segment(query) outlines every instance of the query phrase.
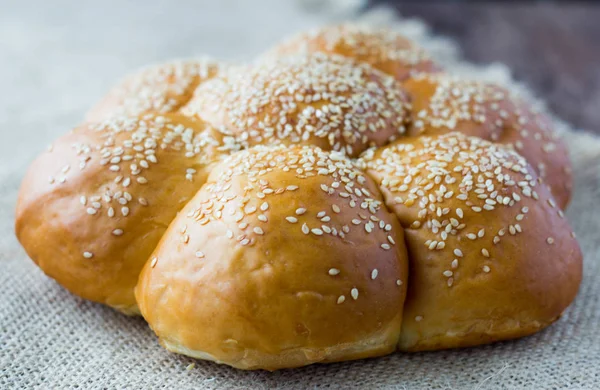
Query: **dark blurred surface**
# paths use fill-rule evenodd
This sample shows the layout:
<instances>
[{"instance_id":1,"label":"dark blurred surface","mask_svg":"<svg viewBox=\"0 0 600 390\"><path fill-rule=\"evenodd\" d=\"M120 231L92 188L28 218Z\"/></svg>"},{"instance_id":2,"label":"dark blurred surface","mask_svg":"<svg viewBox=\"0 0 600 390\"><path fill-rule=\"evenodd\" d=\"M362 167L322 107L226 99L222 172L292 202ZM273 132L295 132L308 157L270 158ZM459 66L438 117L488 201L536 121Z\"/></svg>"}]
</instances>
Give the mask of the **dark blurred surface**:
<instances>
[{"instance_id":1,"label":"dark blurred surface","mask_svg":"<svg viewBox=\"0 0 600 390\"><path fill-rule=\"evenodd\" d=\"M511 68L515 77L531 86L537 94L547 100L550 108L562 118L581 128L600 134L600 4L596 2L487 2L409 2L389 0L372 0L371 4L390 4L404 16L422 18L438 33L453 37L459 42L466 58L476 63L503 62Z\"/></svg>"}]
</instances>

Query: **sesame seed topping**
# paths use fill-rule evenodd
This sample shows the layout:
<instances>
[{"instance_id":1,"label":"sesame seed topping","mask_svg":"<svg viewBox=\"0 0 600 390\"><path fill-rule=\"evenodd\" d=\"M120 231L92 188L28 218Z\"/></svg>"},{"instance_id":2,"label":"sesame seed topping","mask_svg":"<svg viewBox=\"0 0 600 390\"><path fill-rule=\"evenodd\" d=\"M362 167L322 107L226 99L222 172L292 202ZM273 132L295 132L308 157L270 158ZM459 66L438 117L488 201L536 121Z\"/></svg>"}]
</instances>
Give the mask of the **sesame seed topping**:
<instances>
[{"instance_id":1,"label":"sesame seed topping","mask_svg":"<svg viewBox=\"0 0 600 390\"><path fill-rule=\"evenodd\" d=\"M93 257L93 253L86 251L87 252L83 252L83 257L87 259L89 259Z\"/></svg>"},{"instance_id":2,"label":"sesame seed topping","mask_svg":"<svg viewBox=\"0 0 600 390\"><path fill-rule=\"evenodd\" d=\"M118 236L119 236L123 235L124 231L121 229L114 229L112 232L113 235Z\"/></svg>"},{"instance_id":3,"label":"sesame seed topping","mask_svg":"<svg viewBox=\"0 0 600 390\"><path fill-rule=\"evenodd\" d=\"M306 211L306 209L304 208L300 208L296 209L295 213L298 215L303 215Z\"/></svg>"},{"instance_id":4,"label":"sesame seed topping","mask_svg":"<svg viewBox=\"0 0 600 390\"><path fill-rule=\"evenodd\" d=\"M357 300L358 296L359 296L359 292L357 288L352 288L351 293L352 298L355 300Z\"/></svg>"},{"instance_id":5,"label":"sesame seed topping","mask_svg":"<svg viewBox=\"0 0 600 390\"><path fill-rule=\"evenodd\" d=\"M258 234L259 235L263 235L264 233L263 229L259 227L254 227L253 229L254 233Z\"/></svg>"},{"instance_id":6,"label":"sesame seed topping","mask_svg":"<svg viewBox=\"0 0 600 390\"><path fill-rule=\"evenodd\" d=\"M399 286L401 286L403 284L401 280L399 279L396 280L396 285Z\"/></svg>"},{"instance_id":7,"label":"sesame seed topping","mask_svg":"<svg viewBox=\"0 0 600 390\"><path fill-rule=\"evenodd\" d=\"M305 222L302 226L302 232L305 234L309 234L310 230L307 224Z\"/></svg>"},{"instance_id":8,"label":"sesame seed topping","mask_svg":"<svg viewBox=\"0 0 600 390\"><path fill-rule=\"evenodd\" d=\"M331 275L334 276L339 274L340 272L340 270L335 268L330 268L328 272L330 276Z\"/></svg>"},{"instance_id":9,"label":"sesame seed topping","mask_svg":"<svg viewBox=\"0 0 600 390\"><path fill-rule=\"evenodd\" d=\"M151 261L151 268L154 268L156 266L158 259L157 257L153 257Z\"/></svg>"},{"instance_id":10,"label":"sesame seed topping","mask_svg":"<svg viewBox=\"0 0 600 390\"><path fill-rule=\"evenodd\" d=\"M345 301L345 297L344 295L340 295L337 300L337 304L341 304L342 303Z\"/></svg>"},{"instance_id":11,"label":"sesame seed topping","mask_svg":"<svg viewBox=\"0 0 600 390\"><path fill-rule=\"evenodd\" d=\"M298 221L298 219L297 218L292 216L288 216L287 218L286 216L286 220L291 223L297 223Z\"/></svg>"},{"instance_id":12,"label":"sesame seed topping","mask_svg":"<svg viewBox=\"0 0 600 390\"><path fill-rule=\"evenodd\" d=\"M415 319L416 322L419 322L423 320L423 316L416 316Z\"/></svg>"},{"instance_id":13,"label":"sesame seed topping","mask_svg":"<svg viewBox=\"0 0 600 390\"><path fill-rule=\"evenodd\" d=\"M196 253L195 251L195 256L198 258L204 258L205 256L203 252L199 251L197 251Z\"/></svg>"},{"instance_id":14,"label":"sesame seed topping","mask_svg":"<svg viewBox=\"0 0 600 390\"><path fill-rule=\"evenodd\" d=\"M486 265L484 265L483 268L482 268L485 273L489 273L490 271L490 267Z\"/></svg>"},{"instance_id":15,"label":"sesame seed topping","mask_svg":"<svg viewBox=\"0 0 600 390\"><path fill-rule=\"evenodd\" d=\"M553 237L548 237L546 241L547 241L548 244L552 245L555 241Z\"/></svg>"},{"instance_id":16,"label":"sesame seed topping","mask_svg":"<svg viewBox=\"0 0 600 390\"><path fill-rule=\"evenodd\" d=\"M371 279L374 280L376 279L378 275L378 271L377 269L373 269L371 273Z\"/></svg>"},{"instance_id":17,"label":"sesame seed topping","mask_svg":"<svg viewBox=\"0 0 600 390\"><path fill-rule=\"evenodd\" d=\"M323 235L323 231L321 229L317 228L313 228L312 230L311 228L311 232L316 235L321 236L319 235Z\"/></svg>"}]
</instances>

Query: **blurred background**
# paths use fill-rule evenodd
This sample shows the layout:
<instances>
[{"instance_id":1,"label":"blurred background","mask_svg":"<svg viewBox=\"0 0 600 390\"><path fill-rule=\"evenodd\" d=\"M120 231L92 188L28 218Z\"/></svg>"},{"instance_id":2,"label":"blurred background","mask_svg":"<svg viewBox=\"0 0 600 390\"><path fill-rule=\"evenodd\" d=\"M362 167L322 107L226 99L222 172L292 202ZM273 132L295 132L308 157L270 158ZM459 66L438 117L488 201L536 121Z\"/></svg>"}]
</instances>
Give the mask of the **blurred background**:
<instances>
[{"instance_id":1,"label":"blurred background","mask_svg":"<svg viewBox=\"0 0 600 390\"><path fill-rule=\"evenodd\" d=\"M11 142L0 142L0 164L26 164L44 145L80 122L85 111L106 93L109 87L128 72L146 64L177 58L206 54L228 60L246 60L263 51L286 35L317 25L356 18L382 5L388 6L387 12L424 20L434 32L456 39L467 60L483 64L497 62L506 64L518 79L530 85L536 94L545 99L556 114L579 128L600 133L600 7L597 2L551 1L466 1L327 0L53 0L0 0L0 135L12 134Z\"/></svg>"},{"instance_id":2,"label":"blurred background","mask_svg":"<svg viewBox=\"0 0 600 390\"><path fill-rule=\"evenodd\" d=\"M536 93L547 101L550 108L561 117L576 126L600 134L600 2L595 1L420 1L370 0L367 5L388 4L404 16L422 18L437 32L454 38L459 42L466 59L478 63L503 62L511 69L515 77L529 84Z\"/></svg>"}]
</instances>

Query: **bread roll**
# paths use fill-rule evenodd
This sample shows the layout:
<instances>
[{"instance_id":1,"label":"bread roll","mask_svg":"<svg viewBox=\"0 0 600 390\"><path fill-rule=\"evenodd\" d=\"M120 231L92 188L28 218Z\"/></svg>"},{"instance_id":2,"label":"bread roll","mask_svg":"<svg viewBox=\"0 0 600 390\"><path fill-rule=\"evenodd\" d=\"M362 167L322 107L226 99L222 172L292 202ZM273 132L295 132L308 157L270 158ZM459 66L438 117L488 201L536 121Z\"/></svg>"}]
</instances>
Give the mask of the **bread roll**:
<instances>
[{"instance_id":1,"label":"bread roll","mask_svg":"<svg viewBox=\"0 0 600 390\"><path fill-rule=\"evenodd\" d=\"M215 76L223 66L214 60L207 58L183 60L145 67L127 76L111 89L109 93L88 112L86 119L90 122L97 122L117 116L135 116L146 113L166 113L175 112L191 98L194 90L201 83Z\"/></svg>"},{"instance_id":2,"label":"bread roll","mask_svg":"<svg viewBox=\"0 0 600 390\"><path fill-rule=\"evenodd\" d=\"M343 24L302 34L277 47L252 65L225 68L210 60L188 61L155 66L128 77L90 112L86 123L61 138L32 164L21 186L16 213L16 234L28 254L43 271L73 293L130 314L141 313L165 347L171 351L240 368L270 370L384 355L397 349L410 352L470 346L529 335L553 323L575 298L582 275L582 254L562 211L571 196L571 172L565 144L553 133L551 120L537 106L494 84L458 79L443 73L416 45L393 32Z\"/></svg>"},{"instance_id":3,"label":"bread roll","mask_svg":"<svg viewBox=\"0 0 600 390\"><path fill-rule=\"evenodd\" d=\"M340 154L326 152L311 146L273 147L259 146L233 155L213 170L207 183L172 223L141 274L136 294L142 314L167 349L194 357L212 360L239 368L272 370L309 364L370 357L393 352L398 341L406 285L407 257L402 231L394 216L388 212L374 183Z\"/></svg>"},{"instance_id":4,"label":"bread roll","mask_svg":"<svg viewBox=\"0 0 600 390\"><path fill-rule=\"evenodd\" d=\"M21 186L16 213L16 234L28 254L44 272L74 293L89 300L103 303L130 314L138 312L133 292L139 272L174 217L206 180L212 164L234 147L215 131L201 121L174 114L159 116L147 114L140 117L125 118L80 126L54 143L53 147L43 154L32 164Z\"/></svg>"},{"instance_id":5,"label":"bread roll","mask_svg":"<svg viewBox=\"0 0 600 390\"><path fill-rule=\"evenodd\" d=\"M545 185L539 183L535 172L521 156L506 147L455 132L442 135L409 138L377 150L366 152L361 161L382 190L387 206L395 213L404 228L410 263L409 288L405 305L399 347L406 352L470 346L524 336L535 332L555 321L574 298L581 280L582 254L566 219Z\"/></svg>"},{"instance_id":6,"label":"bread roll","mask_svg":"<svg viewBox=\"0 0 600 390\"><path fill-rule=\"evenodd\" d=\"M312 55L305 55L274 59L245 69L237 68L225 77L211 80L201 85L196 91L194 97L182 111L185 115L197 115L217 127L231 131L242 141L250 145L261 144L313 144L327 150L341 151L350 156L356 156L368 147L383 145L403 134L409 106L405 95L394 79L364 64L339 56L317 53Z\"/></svg>"},{"instance_id":7,"label":"bread roll","mask_svg":"<svg viewBox=\"0 0 600 390\"><path fill-rule=\"evenodd\" d=\"M551 122L541 109L502 87L494 84L462 79L445 74L420 74L408 80L404 85L411 96L413 106L411 126L408 131L409 135L431 135L455 131L512 146L520 154L525 157L537 173L549 186L559 206L564 209L569 201L572 187L571 166L565 144L553 131Z\"/></svg>"},{"instance_id":8,"label":"bread roll","mask_svg":"<svg viewBox=\"0 0 600 390\"><path fill-rule=\"evenodd\" d=\"M402 35L388 28L374 28L366 25L348 24L335 25L317 28L310 31L298 34L283 42L270 51L266 56L281 56L302 53L314 53L318 52L341 55L366 63L392 76L402 82L415 72L436 72L440 69L423 49Z\"/></svg>"}]
</instances>

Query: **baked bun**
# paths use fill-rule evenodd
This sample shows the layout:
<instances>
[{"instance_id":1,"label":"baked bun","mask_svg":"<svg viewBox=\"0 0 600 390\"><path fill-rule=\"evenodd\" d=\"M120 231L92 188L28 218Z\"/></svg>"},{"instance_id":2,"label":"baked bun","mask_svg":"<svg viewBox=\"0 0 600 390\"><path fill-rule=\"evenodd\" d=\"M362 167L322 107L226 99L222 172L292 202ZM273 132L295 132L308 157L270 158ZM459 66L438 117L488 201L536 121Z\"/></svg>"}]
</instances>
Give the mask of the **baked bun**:
<instances>
[{"instance_id":1,"label":"baked bun","mask_svg":"<svg viewBox=\"0 0 600 390\"><path fill-rule=\"evenodd\" d=\"M109 93L87 113L86 118L88 122L97 122L114 117L125 116L129 117L147 113L168 113L176 111L192 97L193 92L200 83L214 77L223 66L214 60L207 58L200 58L192 60L182 60L145 67L127 76L111 89Z\"/></svg>"},{"instance_id":2,"label":"baked bun","mask_svg":"<svg viewBox=\"0 0 600 390\"><path fill-rule=\"evenodd\" d=\"M582 276L581 251L561 210L545 185L539 183L535 172L525 159L507 147L455 132L443 135L407 138L375 151L368 151L362 158L362 163L381 188L387 205L396 215L404 228L410 263L409 289L404 310L399 348L406 351L417 351L469 346L524 336L535 332L554 322L575 297Z\"/></svg>"},{"instance_id":3,"label":"baked bun","mask_svg":"<svg viewBox=\"0 0 600 390\"><path fill-rule=\"evenodd\" d=\"M309 55L302 55L268 60L243 69L236 68L223 77L214 79L202 84L196 91L194 97L182 111L185 115L197 115L218 128L233 132L241 141L250 145L261 144L312 144L327 150L340 151L355 157L370 146L383 145L404 133L409 106L406 96L393 78L366 65L340 56L317 53Z\"/></svg>"},{"instance_id":4,"label":"baked bun","mask_svg":"<svg viewBox=\"0 0 600 390\"><path fill-rule=\"evenodd\" d=\"M550 119L541 109L514 93L494 84L458 79L443 72L411 42L393 32L348 25L322 28L289 40L250 65L224 67L210 60L192 60L153 67L126 78L88 115L87 122L61 138L32 164L22 184L16 211L16 234L26 251L45 273L79 296L108 305L129 314L141 313L168 350L245 369L276 369L383 355L396 350L419 351L471 346L529 335L556 321L576 295L582 274L582 254L562 211L570 199L572 178L565 144L554 134Z\"/></svg>"},{"instance_id":5,"label":"baked bun","mask_svg":"<svg viewBox=\"0 0 600 390\"><path fill-rule=\"evenodd\" d=\"M16 212L16 234L29 255L43 271L75 294L90 300L103 303L127 313L138 312L133 292L139 272L174 217L206 180L212 164L234 147L214 130L199 120L176 114L160 116L148 114L140 117L116 119L95 124L83 125L56 141L51 149L44 153L32 164L21 185Z\"/></svg>"},{"instance_id":6,"label":"baked bun","mask_svg":"<svg viewBox=\"0 0 600 390\"><path fill-rule=\"evenodd\" d=\"M351 58L357 61L367 63L375 68L392 76L399 81L403 81L415 72L437 72L441 68L432 61L428 53L413 42L400 34L388 28L374 28L366 25L350 24L335 25L317 28L310 31L298 34L283 42L270 51L266 56L281 56L304 53L323 53L340 55Z\"/></svg>"},{"instance_id":7,"label":"baked bun","mask_svg":"<svg viewBox=\"0 0 600 390\"><path fill-rule=\"evenodd\" d=\"M572 189L571 166L565 144L553 131L551 122L542 109L500 86L479 81L461 79L447 74L428 74L422 73L408 80L403 84L411 97L412 105L412 116L411 125L408 130L408 135L432 135L455 131L511 146L529 162L537 173L549 186L558 205L564 209L569 201Z\"/></svg>"},{"instance_id":8,"label":"baked bun","mask_svg":"<svg viewBox=\"0 0 600 390\"><path fill-rule=\"evenodd\" d=\"M188 204L174 221L141 273L136 295L142 314L167 349L195 357L225 363L238 368L272 370L309 364L370 357L393 352L398 341L407 276L407 256L401 228L393 215L385 207L374 183L340 154L326 152L313 146L271 147L258 146L234 155L213 170L208 182Z\"/></svg>"}]
</instances>

